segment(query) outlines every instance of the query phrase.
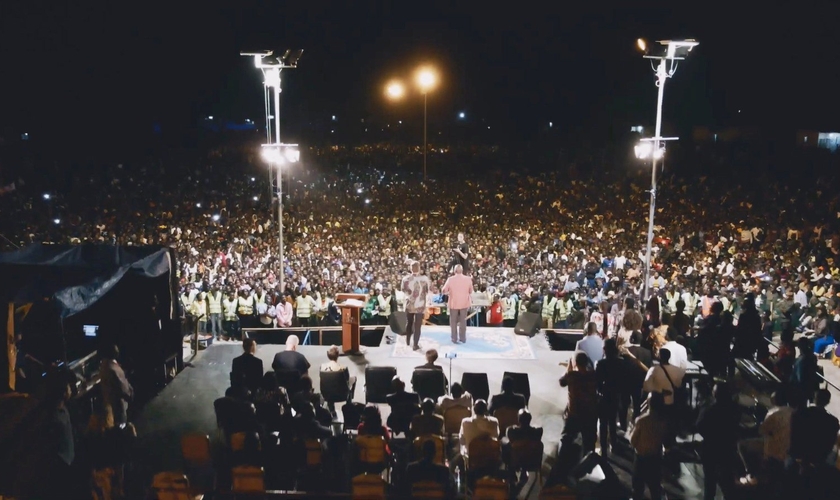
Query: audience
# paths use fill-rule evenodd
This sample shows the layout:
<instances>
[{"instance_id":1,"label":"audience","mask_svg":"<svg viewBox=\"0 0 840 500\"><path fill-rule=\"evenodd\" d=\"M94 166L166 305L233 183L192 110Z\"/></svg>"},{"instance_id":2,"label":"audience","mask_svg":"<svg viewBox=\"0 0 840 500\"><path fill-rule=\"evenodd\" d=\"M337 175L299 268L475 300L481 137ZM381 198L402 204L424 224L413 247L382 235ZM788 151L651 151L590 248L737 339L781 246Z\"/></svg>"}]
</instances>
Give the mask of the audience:
<instances>
[{"instance_id":1,"label":"audience","mask_svg":"<svg viewBox=\"0 0 840 500\"><path fill-rule=\"evenodd\" d=\"M491 396L489 411L492 414L501 408L510 408L516 410L520 410L526 407L525 397L521 394L515 393L515 380L511 377L503 377L501 387L501 393Z\"/></svg>"},{"instance_id":2,"label":"audience","mask_svg":"<svg viewBox=\"0 0 840 500\"><path fill-rule=\"evenodd\" d=\"M243 340L242 346L244 353L233 359L232 363L231 380L232 385L241 384L254 394L261 385L264 370L262 360L255 356L257 345L255 340L248 338Z\"/></svg>"},{"instance_id":3,"label":"audience","mask_svg":"<svg viewBox=\"0 0 840 500\"><path fill-rule=\"evenodd\" d=\"M444 419L439 415L435 414L436 404L431 398L425 398L421 405L421 414L414 416L411 422L410 429L412 436L416 437L430 435L435 435L442 436L444 428Z\"/></svg>"}]
</instances>

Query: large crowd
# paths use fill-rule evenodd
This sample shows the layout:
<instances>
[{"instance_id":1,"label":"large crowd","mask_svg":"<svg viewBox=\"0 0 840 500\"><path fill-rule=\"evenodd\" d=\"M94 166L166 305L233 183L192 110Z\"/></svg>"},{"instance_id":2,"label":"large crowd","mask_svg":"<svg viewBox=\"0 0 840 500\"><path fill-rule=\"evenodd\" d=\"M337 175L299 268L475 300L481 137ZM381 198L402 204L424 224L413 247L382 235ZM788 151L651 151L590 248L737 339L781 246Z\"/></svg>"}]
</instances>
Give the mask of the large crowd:
<instances>
[{"instance_id":1,"label":"large crowd","mask_svg":"<svg viewBox=\"0 0 840 500\"><path fill-rule=\"evenodd\" d=\"M701 362L709 373L723 379L731 376L733 357L752 359L774 372L787 386L777 394L760 430L761 443L740 440L730 386L721 383L693 425L702 437L706 498L720 486L729 499L736 485L777 484L774 473L803 469L789 485L829 477L823 466L837 436L836 421L824 416L830 395L817 389L816 354L835 348L834 333L840 319L840 261L840 200L829 179L816 179L810 189L779 182L758 185L715 177L687 179L668 174L659 179L651 277L644 283L648 196L645 178L488 170L475 177L453 166L448 176L437 175L425 183L402 164L416 161L416 151L370 148L310 150L302 166L285 171L283 190L285 261L279 262L277 209L265 170L254 154L234 148L215 149L201 160L182 158L118 165L26 180L0 196L3 235L8 244L100 242L123 245L167 245L177 251L182 310L210 334L236 336L237 326L331 322L331 302L337 292L369 293L366 321L384 323L392 312L405 307L400 283L415 260L431 280L430 313L446 312L440 289L451 272L457 246L477 289L488 294L494 314L478 316L486 323L514 323L525 310L539 314L545 327L584 327L587 334L560 385L570 388L560 459L580 435L584 453L595 449L599 434L601 457L618 448L620 434L635 451L634 493L660 494L663 451L675 447L675 408L689 360ZM461 426L462 458L469 454L467 422L504 434L495 415L502 405L521 411L527 404L507 380L492 401L474 400L457 384L436 403L424 401L422 413L438 432L447 403L465 407L468 415ZM304 384L296 427L286 422L279 428L328 439L332 411ZM265 374L264 387L253 381L250 388L234 384L225 400L260 421L267 397L285 394L275 377ZM384 423L375 408L359 409L359 434L382 435L389 443L395 412ZM527 410L518 413L519 438L536 437ZM773 341L781 330L781 348L771 357L762 336ZM470 152L473 162L494 162L491 150ZM258 434L278 423L267 419L246 430ZM408 394L404 383L395 379L392 396ZM433 449L425 447L422 460L434 462ZM244 462L275 463L262 455ZM332 356L327 371L343 369ZM279 406L296 405L287 396ZM628 426L628 413L639 419ZM795 332L805 333L794 346ZM431 470L450 479L447 471Z\"/></svg>"}]
</instances>

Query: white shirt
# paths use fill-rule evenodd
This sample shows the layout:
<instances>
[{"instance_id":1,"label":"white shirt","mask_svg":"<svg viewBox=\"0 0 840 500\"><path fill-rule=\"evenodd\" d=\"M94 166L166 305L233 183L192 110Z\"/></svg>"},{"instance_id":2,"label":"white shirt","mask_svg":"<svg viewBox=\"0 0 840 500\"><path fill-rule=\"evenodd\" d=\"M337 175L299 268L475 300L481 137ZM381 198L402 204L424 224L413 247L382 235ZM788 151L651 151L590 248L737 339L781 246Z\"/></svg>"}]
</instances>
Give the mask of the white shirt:
<instances>
[{"instance_id":1,"label":"white shirt","mask_svg":"<svg viewBox=\"0 0 840 500\"><path fill-rule=\"evenodd\" d=\"M667 341L662 347L662 349L668 349L671 354L669 361L669 364L679 368L685 371L688 367L688 362L687 351L685 347L674 341Z\"/></svg>"},{"instance_id":2,"label":"white shirt","mask_svg":"<svg viewBox=\"0 0 840 500\"><path fill-rule=\"evenodd\" d=\"M655 365L648 370L643 386L643 390L647 392L654 392L663 393L664 397L664 401L666 405L672 405L674 402L674 389L680 387L686 371L673 365ZM668 376L673 383L669 382ZM667 377L664 371L667 370Z\"/></svg>"},{"instance_id":3,"label":"white shirt","mask_svg":"<svg viewBox=\"0 0 840 500\"><path fill-rule=\"evenodd\" d=\"M463 456L468 456L468 448L471 441L480 435L487 434L494 438L499 438L499 424L497 418L490 416L477 416L466 418L462 421L459 437L462 453Z\"/></svg>"}]
</instances>

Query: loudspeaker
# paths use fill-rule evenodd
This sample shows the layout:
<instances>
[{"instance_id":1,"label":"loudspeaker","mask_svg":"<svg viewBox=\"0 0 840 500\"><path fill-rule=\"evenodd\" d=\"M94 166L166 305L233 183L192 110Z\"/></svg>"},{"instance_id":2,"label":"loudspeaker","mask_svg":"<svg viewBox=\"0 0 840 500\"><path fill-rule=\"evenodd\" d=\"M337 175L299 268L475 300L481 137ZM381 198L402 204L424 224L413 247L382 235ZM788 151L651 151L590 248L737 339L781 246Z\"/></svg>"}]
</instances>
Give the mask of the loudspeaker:
<instances>
[{"instance_id":1,"label":"loudspeaker","mask_svg":"<svg viewBox=\"0 0 840 500\"><path fill-rule=\"evenodd\" d=\"M391 313L389 320L389 325L391 330L395 333L399 335L405 335L407 330L407 316L406 312L399 311Z\"/></svg>"},{"instance_id":2,"label":"loudspeaker","mask_svg":"<svg viewBox=\"0 0 840 500\"><path fill-rule=\"evenodd\" d=\"M530 312L524 312L519 315L514 331L518 335L525 335L532 337L540 330L541 322L541 317L539 314Z\"/></svg>"}]
</instances>

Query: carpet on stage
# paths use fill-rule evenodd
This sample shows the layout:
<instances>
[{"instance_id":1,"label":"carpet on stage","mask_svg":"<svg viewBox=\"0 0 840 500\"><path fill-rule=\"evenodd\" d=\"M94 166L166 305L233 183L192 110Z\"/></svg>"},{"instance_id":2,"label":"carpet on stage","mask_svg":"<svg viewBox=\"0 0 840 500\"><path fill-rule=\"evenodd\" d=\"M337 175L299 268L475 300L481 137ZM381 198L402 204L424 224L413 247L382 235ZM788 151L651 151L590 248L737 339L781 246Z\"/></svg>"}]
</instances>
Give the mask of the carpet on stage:
<instances>
[{"instance_id":1,"label":"carpet on stage","mask_svg":"<svg viewBox=\"0 0 840 500\"><path fill-rule=\"evenodd\" d=\"M529 342L529 337L515 335L512 328L472 327L467 329L467 342L463 344L452 344L450 337L450 328L446 326L423 326L420 343L421 351L415 351L406 343L406 336L398 336L392 350L391 357L400 358L413 358L422 359L426 350L435 349L439 352L439 360L444 360L447 353L456 352L458 358L469 359L535 359L534 353Z\"/></svg>"}]
</instances>

